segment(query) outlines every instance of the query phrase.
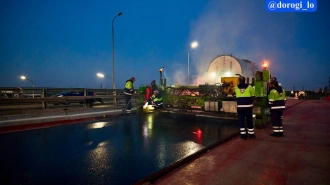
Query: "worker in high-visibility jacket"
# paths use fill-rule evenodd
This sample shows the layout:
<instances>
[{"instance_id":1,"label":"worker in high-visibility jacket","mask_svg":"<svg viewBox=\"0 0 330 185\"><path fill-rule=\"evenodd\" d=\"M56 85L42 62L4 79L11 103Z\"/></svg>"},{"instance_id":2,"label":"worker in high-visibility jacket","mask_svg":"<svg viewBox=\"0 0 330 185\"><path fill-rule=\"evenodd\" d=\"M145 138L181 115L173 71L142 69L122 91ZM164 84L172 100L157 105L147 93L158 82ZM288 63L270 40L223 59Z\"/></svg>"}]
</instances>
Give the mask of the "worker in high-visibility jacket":
<instances>
[{"instance_id":1,"label":"worker in high-visibility jacket","mask_svg":"<svg viewBox=\"0 0 330 185\"><path fill-rule=\"evenodd\" d=\"M276 137L280 137L283 136L283 127L282 122L283 116L283 112L285 109L286 94L284 89L280 86L277 80L272 80L271 83L272 85L273 83L274 87L270 92L268 96L269 104L270 105L271 119L273 129L273 133L269 135Z\"/></svg>"},{"instance_id":2,"label":"worker in high-visibility jacket","mask_svg":"<svg viewBox=\"0 0 330 185\"><path fill-rule=\"evenodd\" d=\"M126 105L125 109L126 113L131 113L131 100L134 93L134 89L133 84L135 80L135 77L134 77L130 78L130 79L126 81L125 85L124 92L125 97Z\"/></svg>"},{"instance_id":3,"label":"worker in high-visibility jacket","mask_svg":"<svg viewBox=\"0 0 330 185\"><path fill-rule=\"evenodd\" d=\"M162 108L163 106L162 96L161 95L158 90L155 90L153 94L148 100L148 105L153 105L155 108L156 109Z\"/></svg>"},{"instance_id":4,"label":"worker in high-visibility jacket","mask_svg":"<svg viewBox=\"0 0 330 185\"><path fill-rule=\"evenodd\" d=\"M237 106L237 112L239 120L240 134L241 138L245 140L247 139L247 135L250 139L252 139L256 137L254 132L253 117L252 113L254 97L255 95L255 91L253 87L252 86L245 83L245 77L240 75L239 79L239 83L234 89L234 96L236 96ZM246 121L246 126L245 123L245 119Z\"/></svg>"},{"instance_id":5,"label":"worker in high-visibility jacket","mask_svg":"<svg viewBox=\"0 0 330 185\"><path fill-rule=\"evenodd\" d=\"M269 115L270 115L270 108L271 106L269 104L268 95L269 95L271 90L274 89L274 84L270 83L274 80L278 81L277 80L277 78L275 77L271 77L270 82L268 84L267 96L266 105L266 114Z\"/></svg>"}]
</instances>

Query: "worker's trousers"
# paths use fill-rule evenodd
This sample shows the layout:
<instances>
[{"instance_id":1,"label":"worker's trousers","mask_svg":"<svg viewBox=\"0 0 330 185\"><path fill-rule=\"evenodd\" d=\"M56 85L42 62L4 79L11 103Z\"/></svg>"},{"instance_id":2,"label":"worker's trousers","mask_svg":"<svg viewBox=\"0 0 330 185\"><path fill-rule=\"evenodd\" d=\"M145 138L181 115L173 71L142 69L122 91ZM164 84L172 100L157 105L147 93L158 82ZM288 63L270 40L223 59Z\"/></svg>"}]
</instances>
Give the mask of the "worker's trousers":
<instances>
[{"instance_id":1,"label":"worker's trousers","mask_svg":"<svg viewBox=\"0 0 330 185\"><path fill-rule=\"evenodd\" d=\"M275 133L279 133L280 135L283 134L283 127L282 123L283 115L283 109L271 109L271 120L273 128L273 132Z\"/></svg>"},{"instance_id":2,"label":"worker's trousers","mask_svg":"<svg viewBox=\"0 0 330 185\"><path fill-rule=\"evenodd\" d=\"M132 95L129 95L125 94L126 108L125 112L126 111L128 113L132 112L131 111L131 101Z\"/></svg>"},{"instance_id":3,"label":"worker's trousers","mask_svg":"<svg viewBox=\"0 0 330 185\"><path fill-rule=\"evenodd\" d=\"M249 107L245 108L237 108L237 112L239 120L240 133L241 137L245 138L247 136L246 127L247 127L248 132L249 136L254 136L254 128L252 116L252 107ZM246 125L245 123L246 120Z\"/></svg>"}]
</instances>

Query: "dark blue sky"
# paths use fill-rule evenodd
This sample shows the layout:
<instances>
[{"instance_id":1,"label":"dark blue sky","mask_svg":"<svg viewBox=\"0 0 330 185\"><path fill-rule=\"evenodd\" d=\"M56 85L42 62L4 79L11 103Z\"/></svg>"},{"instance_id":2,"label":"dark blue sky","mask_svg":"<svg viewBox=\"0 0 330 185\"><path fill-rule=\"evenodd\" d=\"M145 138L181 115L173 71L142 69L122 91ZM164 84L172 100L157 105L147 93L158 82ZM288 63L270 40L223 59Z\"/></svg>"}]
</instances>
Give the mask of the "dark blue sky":
<instances>
[{"instance_id":1,"label":"dark blue sky","mask_svg":"<svg viewBox=\"0 0 330 185\"><path fill-rule=\"evenodd\" d=\"M199 47L190 50L190 74L192 82L204 76L211 61L219 55L232 54L235 58L252 60L261 70L262 61L267 60L271 72L287 90L297 89L314 90L328 85L330 73L330 57L329 46L330 14L328 10L330 3L326 0L318 0L318 10L313 13L270 13L265 10L265 0L246 1L242 0L169 0L165 1L157 0L107 0L86 1L58 0L54 1L36 0L5 0L0 2L0 71L1 75L0 86L5 87L31 87L31 82L21 80L19 76L24 75L33 81L36 87L75 87L100 88L101 82L104 87L112 88L112 81L108 78L97 78L96 73L101 72L108 76L112 76L112 51L111 26L112 20L118 12L123 12L122 16L116 18L114 22L115 34L115 78L116 88L123 88L125 81L132 76L136 77L135 87L138 88L140 84L148 85L153 80L159 83L159 68L164 67L168 85L173 84L177 81L181 84L187 83L187 52L191 41L199 41Z\"/></svg>"}]
</instances>

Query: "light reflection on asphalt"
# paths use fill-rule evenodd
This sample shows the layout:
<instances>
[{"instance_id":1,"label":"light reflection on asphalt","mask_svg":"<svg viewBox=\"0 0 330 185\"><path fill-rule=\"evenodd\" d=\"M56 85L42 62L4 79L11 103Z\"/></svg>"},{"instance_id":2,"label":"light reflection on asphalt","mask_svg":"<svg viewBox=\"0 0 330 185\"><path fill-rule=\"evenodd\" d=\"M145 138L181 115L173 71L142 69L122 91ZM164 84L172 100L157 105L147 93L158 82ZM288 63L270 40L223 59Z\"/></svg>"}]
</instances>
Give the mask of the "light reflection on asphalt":
<instances>
[{"instance_id":1,"label":"light reflection on asphalt","mask_svg":"<svg viewBox=\"0 0 330 185\"><path fill-rule=\"evenodd\" d=\"M238 129L236 121L218 120L211 118L198 118L190 116L153 113L155 114L134 115L107 119L100 121L86 122L36 130L4 134L0 134L1 146L0 152L1 156L0 161L2 165L0 173L4 177L3 182L9 182L9 184L104 184L131 184L159 170L235 133Z\"/></svg>"}]
</instances>

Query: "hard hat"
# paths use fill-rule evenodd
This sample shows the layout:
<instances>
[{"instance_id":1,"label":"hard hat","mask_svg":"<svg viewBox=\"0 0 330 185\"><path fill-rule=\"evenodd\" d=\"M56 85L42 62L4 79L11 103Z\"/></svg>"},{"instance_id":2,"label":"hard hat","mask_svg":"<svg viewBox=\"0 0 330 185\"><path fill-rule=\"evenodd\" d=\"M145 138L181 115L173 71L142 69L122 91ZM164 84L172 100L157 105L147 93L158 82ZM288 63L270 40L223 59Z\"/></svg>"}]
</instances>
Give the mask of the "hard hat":
<instances>
[{"instance_id":1,"label":"hard hat","mask_svg":"<svg viewBox=\"0 0 330 185\"><path fill-rule=\"evenodd\" d=\"M158 94L159 92L160 91L156 90L153 92Z\"/></svg>"}]
</instances>

